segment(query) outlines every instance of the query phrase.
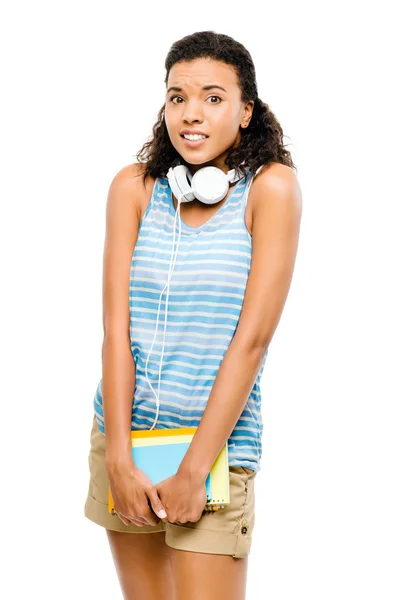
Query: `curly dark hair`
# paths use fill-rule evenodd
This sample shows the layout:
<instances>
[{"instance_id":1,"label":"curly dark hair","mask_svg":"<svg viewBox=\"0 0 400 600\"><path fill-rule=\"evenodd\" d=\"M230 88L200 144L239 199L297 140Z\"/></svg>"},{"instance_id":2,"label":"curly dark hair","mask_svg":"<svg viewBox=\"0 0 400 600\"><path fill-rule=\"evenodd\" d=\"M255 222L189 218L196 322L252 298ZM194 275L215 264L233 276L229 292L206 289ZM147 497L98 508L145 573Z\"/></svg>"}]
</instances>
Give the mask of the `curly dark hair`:
<instances>
[{"instance_id":1,"label":"curly dark hair","mask_svg":"<svg viewBox=\"0 0 400 600\"><path fill-rule=\"evenodd\" d=\"M284 147L282 129L277 119L266 103L262 102L258 96L255 69L250 53L243 45L229 36L211 31L202 31L188 35L173 43L165 59L166 76L165 83L167 85L169 73L173 65L179 62L188 62L200 58L210 58L232 66L237 74L241 91L241 102L254 101L252 116L248 127L242 130L240 143L228 150L225 162L229 169L238 168L246 175L250 169L254 173L258 167L274 162L281 163L297 170L292 160L290 152ZM153 127L152 136L143 146L136 155L138 162L147 164L142 178L144 182L148 176L165 178L169 168L181 164L188 165L172 144L166 127L164 115L165 102L158 114L158 120Z\"/></svg>"}]
</instances>

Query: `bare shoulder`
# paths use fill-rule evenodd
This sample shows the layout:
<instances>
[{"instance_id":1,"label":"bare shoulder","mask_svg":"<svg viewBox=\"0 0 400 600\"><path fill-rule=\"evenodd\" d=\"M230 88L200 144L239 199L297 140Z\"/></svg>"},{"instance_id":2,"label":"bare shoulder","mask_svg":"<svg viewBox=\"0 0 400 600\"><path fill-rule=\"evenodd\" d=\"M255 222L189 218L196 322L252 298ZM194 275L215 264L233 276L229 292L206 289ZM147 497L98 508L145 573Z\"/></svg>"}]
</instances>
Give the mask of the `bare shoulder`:
<instances>
[{"instance_id":1,"label":"bare shoulder","mask_svg":"<svg viewBox=\"0 0 400 600\"><path fill-rule=\"evenodd\" d=\"M268 165L259 172L255 178L249 192L249 200L251 194L252 208L253 242L255 237L262 237L275 235L272 230L278 231L286 228L287 231L292 230L293 236L297 236L302 214L302 195L300 186L294 168L275 162Z\"/></svg>"},{"instance_id":2,"label":"bare shoulder","mask_svg":"<svg viewBox=\"0 0 400 600\"><path fill-rule=\"evenodd\" d=\"M110 187L110 196L117 198L121 202L126 203L126 210L133 211L137 214L139 221L141 221L151 197L155 181L155 179L149 175L144 183L143 177L145 170L145 165L141 163L132 163L120 169L113 178Z\"/></svg>"},{"instance_id":3,"label":"bare shoulder","mask_svg":"<svg viewBox=\"0 0 400 600\"><path fill-rule=\"evenodd\" d=\"M270 196L291 197L301 202L301 191L299 182L294 169L281 163L273 162L268 165L260 171L254 179L250 192L254 190L254 198L261 202L265 201L266 195Z\"/></svg>"},{"instance_id":4,"label":"bare shoulder","mask_svg":"<svg viewBox=\"0 0 400 600\"><path fill-rule=\"evenodd\" d=\"M251 185L248 198L245 219L250 235L253 235L254 220L262 207L265 213L266 207L277 199L278 196L292 199L287 201L297 205L301 213L301 206L302 202L300 186L294 170L290 167L277 162L273 162L264 166L254 178Z\"/></svg>"}]
</instances>

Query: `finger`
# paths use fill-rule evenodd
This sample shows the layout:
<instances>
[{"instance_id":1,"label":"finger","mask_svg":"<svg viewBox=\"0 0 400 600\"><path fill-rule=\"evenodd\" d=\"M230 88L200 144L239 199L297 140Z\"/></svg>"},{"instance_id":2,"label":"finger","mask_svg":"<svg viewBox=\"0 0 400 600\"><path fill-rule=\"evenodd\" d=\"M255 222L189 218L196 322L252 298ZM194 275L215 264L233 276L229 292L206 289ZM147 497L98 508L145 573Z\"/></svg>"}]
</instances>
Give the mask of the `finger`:
<instances>
[{"instance_id":1,"label":"finger","mask_svg":"<svg viewBox=\"0 0 400 600\"><path fill-rule=\"evenodd\" d=\"M154 486L145 491L146 492L151 503L151 507L154 512L159 518L163 520L167 518L167 514L161 501L158 494L157 488Z\"/></svg>"},{"instance_id":2,"label":"finger","mask_svg":"<svg viewBox=\"0 0 400 600\"><path fill-rule=\"evenodd\" d=\"M136 515L136 516L131 518L129 517L128 517L133 523L138 525L139 526L144 527L142 526L147 526L148 524L146 520L143 516Z\"/></svg>"},{"instance_id":3,"label":"finger","mask_svg":"<svg viewBox=\"0 0 400 600\"><path fill-rule=\"evenodd\" d=\"M153 517L149 517L147 518L146 519L146 525L151 525L153 527L159 523L160 519L157 519Z\"/></svg>"},{"instance_id":4,"label":"finger","mask_svg":"<svg viewBox=\"0 0 400 600\"><path fill-rule=\"evenodd\" d=\"M146 518L150 519L152 525L155 525L159 523L161 519L154 511L152 508L150 501L150 499L148 499L148 511L150 511L146 514ZM164 521L166 521L166 519L162 519Z\"/></svg>"},{"instance_id":5,"label":"finger","mask_svg":"<svg viewBox=\"0 0 400 600\"><path fill-rule=\"evenodd\" d=\"M151 507L147 506L142 512L138 518L142 519L144 524L148 526L153 526L157 525L160 519L151 511Z\"/></svg>"},{"instance_id":6,"label":"finger","mask_svg":"<svg viewBox=\"0 0 400 600\"><path fill-rule=\"evenodd\" d=\"M130 522L135 525L139 527L143 527L145 524L142 520L136 519L131 519Z\"/></svg>"},{"instance_id":7,"label":"finger","mask_svg":"<svg viewBox=\"0 0 400 600\"><path fill-rule=\"evenodd\" d=\"M118 512L116 513L122 522L127 526L128 526L132 523L137 526L141 527L145 524L142 518L138 517L136 517L132 518Z\"/></svg>"},{"instance_id":8,"label":"finger","mask_svg":"<svg viewBox=\"0 0 400 600\"><path fill-rule=\"evenodd\" d=\"M124 516L117 512L116 513L118 517L123 523L123 524L128 526L130 523L130 521Z\"/></svg>"}]
</instances>

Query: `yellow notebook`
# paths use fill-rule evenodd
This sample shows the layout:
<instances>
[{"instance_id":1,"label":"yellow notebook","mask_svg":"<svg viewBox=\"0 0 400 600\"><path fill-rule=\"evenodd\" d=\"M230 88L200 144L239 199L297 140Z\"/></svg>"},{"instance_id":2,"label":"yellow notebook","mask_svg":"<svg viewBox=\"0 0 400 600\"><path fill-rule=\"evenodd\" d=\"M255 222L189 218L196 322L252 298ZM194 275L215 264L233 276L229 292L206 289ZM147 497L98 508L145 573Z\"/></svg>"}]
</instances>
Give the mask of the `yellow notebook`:
<instances>
[{"instance_id":1,"label":"yellow notebook","mask_svg":"<svg viewBox=\"0 0 400 600\"><path fill-rule=\"evenodd\" d=\"M131 431L132 453L135 464L150 478L154 485L177 473L179 467L188 449L198 427L187 427L185 428L143 430ZM215 461L205 482L207 497L207 501L204 510L209 511L218 510L230 502L229 470L228 453L228 443L227 441ZM109 487L108 492L108 512L115 515L112 495Z\"/></svg>"}]
</instances>

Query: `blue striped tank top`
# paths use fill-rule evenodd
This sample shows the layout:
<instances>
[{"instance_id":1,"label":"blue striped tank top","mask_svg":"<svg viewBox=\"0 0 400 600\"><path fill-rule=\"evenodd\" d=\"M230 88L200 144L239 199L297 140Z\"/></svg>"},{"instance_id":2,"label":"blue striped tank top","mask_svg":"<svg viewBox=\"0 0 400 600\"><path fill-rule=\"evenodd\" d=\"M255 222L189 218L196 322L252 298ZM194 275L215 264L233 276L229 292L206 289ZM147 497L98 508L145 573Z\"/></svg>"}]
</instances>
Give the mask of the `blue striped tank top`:
<instances>
[{"instance_id":1,"label":"blue striped tank top","mask_svg":"<svg viewBox=\"0 0 400 600\"><path fill-rule=\"evenodd\" d=\"M160 384L160 405L156 429L198 427L221 362L234 335L241 311L251 262L252 241L243 219L253 174L249 173L236 183L224 203L207 222L198 227L191 227L181 220L181 237L169 291L167 325ZM171 257L175 211L171 190L167 178L156 178L151 198L139 227L138 237L131 260L129 298L131 349L136 369L136 379L132 405L131 430L150 430L155 419L157 407L156 399L146 377L146 362L154 336L161 291L166 285ZM268 351L266 350L260 369L241 415L228 440L229 466L243 466L259 471L262 452L262 421L260 383ZM160 361L163 342L166 296L164 292L160 306L158 330L147 366L147 375L154 390L158 387ZM94 402L95 415L100 431L105 435L101 378L95 393ZM178 223L176 223L175 248L178 235Z\"/></svg>"}]
</instances>

